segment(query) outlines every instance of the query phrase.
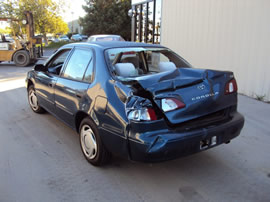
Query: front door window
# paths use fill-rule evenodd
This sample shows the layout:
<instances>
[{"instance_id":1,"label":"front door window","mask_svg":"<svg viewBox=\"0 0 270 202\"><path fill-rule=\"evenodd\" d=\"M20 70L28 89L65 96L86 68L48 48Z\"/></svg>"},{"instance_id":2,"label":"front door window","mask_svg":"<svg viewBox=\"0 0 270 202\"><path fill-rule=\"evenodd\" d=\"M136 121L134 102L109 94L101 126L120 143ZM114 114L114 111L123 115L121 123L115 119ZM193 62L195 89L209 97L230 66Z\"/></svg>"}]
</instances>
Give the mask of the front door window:
<instances>
[{"instance_id":1,"label":"front door window","mask_svg":"<svg viewBox=\"0 0 270 202\"><path fill-rule=\"evenodd\" d=\"M48 72L56 75L59 75L65 61L70 51L70 49L65 49L63 50L62 50L49 62L47 66L48 68Z\"/></svg>"}]
</instances>

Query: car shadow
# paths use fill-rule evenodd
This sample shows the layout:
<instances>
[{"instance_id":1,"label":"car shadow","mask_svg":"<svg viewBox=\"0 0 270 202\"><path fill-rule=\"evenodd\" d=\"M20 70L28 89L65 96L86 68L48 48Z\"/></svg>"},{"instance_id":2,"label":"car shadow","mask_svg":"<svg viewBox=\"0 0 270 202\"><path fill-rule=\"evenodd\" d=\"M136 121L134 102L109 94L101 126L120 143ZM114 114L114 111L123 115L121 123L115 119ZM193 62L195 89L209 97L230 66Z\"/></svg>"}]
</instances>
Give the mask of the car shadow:
<instances>
[{"instance_id":1,"label":"car shadow","mask_svg":"<svg viewBox=\"0 0 270 202\"><path fill-rule=\"evenodd\" d=\"M212 170L224 169L223 164L227 164L220 160L219 155L215 154L213 150L218 148L215 148L208 151L201 152L199 153L184 157L173 160L151 163L144 162L140 162L132 161L120 158L121 157L113 156L113 157L109 164L104 167L106 169L114 169L114 168L127 170L128 169L134 169L131 167L135 167L138 169L145 170L146 172L151 171L151 172L156 169L166 169L170 168L170 172L171 172L175 171L176 173L183 172L196 173L197 176L204 176L204 172L208 172L210 168ZM200 172L195 172L198 171Z\"/></svg>"},{"instance_id":2,"label":"car shadow","mask_svg":"<svg viewBox=\"0 0 270 202\"><path fill-rule=\"evenodd\" d=\"M56 179L60 181L68 177L77 182L83 183L77 188L86 187L92 187L92 178L97 178L101 181L108 182L114 182L119 187L139 192L141 197L146 197L153 194L157 190L163 190L168 195L172 194L172 200L178 199L181 201L209 201L209 199L218 199L220 190L230 198L237 197L239 193L249 188L248 179L243 173L234 166L230 156L229 146L223 145L195 154L185 157L173 160L156 163L145 163L132 161L113 156L109 163L101 167L97 167L93 166L86 161L81 151L79 141L78 134L63 123L48 113L41 118L41 122L50 122L47 124L55 129L48 129L47 137L53 140L57 140L57 150L52 150L46 149L50 156L54 158L65 150L69 155L62 159L57 158L57 163L61 169L62 175ZM246 194L245 198L255 199L259 197L258 192L245 192ZM209 190L216 193L214 196L208 197L205 193L210 194ZM162 193L155 193L159 196L162 196ZM61 187L61 184L56 185ZM69 162L73 162L71 165Z\"/></svg>"},{"instance_id":3,"label":"car shadow","mask_svg":"<svg viewBox=\"0 0 270 202\"><path fill-rule=\"evenodd\" d=\"M124 173L141 172L151 176L155 176L155 172L162 170L167 173L167 177L170 176L174 178L175 174L189 175L196 178L208 178L206 174L211 170L212 174L218 174L227 167L227 162L220 156L221 152L217 152L221 146L215 148L188 156L172 160L165 161L152 163L133 161L116 156L112 156L111 160L106 164L101 167L94 167L99 169L100 171L104 171L108 172L109 169L111 172ZM92 170L93 166L86 161L83 156L81 152L79 142L78 135L75 131L71 129L61 121L56 118L47 112L44 118L47 119L50 124L55 125L61 130L65 130L63 132L72 143L73 141L72 147L77 147L76 151L81 158L83 162L84 166L88 167L88 169ZM71 149L74 150L74 148Z\"/></svg>"}]
</instances>

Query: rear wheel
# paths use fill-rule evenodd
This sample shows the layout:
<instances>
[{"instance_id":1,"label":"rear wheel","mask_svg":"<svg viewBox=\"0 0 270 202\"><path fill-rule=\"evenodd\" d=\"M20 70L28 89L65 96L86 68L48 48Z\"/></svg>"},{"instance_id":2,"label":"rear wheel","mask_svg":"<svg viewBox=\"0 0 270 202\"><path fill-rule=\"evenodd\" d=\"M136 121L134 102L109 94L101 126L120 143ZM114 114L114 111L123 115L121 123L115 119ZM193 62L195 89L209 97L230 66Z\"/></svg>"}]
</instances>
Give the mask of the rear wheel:
<instances>
[{"instance_id":1,"label":"rear wheel","mask_svg":"<svg viewBox=\"0 0 270 202\"><path fill-rule=\"evenodd\" d=\"M15 61L16 66L19 66L24 67L30 64L31 61L30 58L29 52L25 50L21 50L16 52L15 53L13 57L14 63Z\"/></svg>"},{"instance_id":2,"label":"rear wheel","mask_svg":"<svg viewBox=\"0 0 270 202\"><path fill-rule=\"evenodd\" d=\"M28 92L28 101L31 108L35 113L44 113L45 111L42 107L41 108L38 102L37 95L36 97L36 92L32 84L30 87L29 85Z\"/></svg>"},{"instance_id":3,"label":"rear wheel","mask_svg":"<svg viewBox=\"0 0 270 202\"><path fill-rule=\"evenodd\" d=\"M81 123L79 133L80 131L80 145L83 153L87 161L93 165L98 166L100 166L106 163L110 158L110 154L106 149L103 144L100 137L96 126L89 118L85 118Z\"/></svg>"}]
</instances>

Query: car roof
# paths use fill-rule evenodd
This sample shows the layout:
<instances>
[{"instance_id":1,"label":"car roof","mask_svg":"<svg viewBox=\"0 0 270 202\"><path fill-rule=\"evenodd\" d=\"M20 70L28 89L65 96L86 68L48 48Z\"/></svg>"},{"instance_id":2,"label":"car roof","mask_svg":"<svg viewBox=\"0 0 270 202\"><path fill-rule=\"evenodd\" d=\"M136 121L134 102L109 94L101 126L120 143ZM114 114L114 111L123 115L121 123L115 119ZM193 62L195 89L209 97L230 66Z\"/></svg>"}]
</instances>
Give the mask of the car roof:
<instances>
[{"instance_id":1,"label":"car roof","mask_svg":"<svg viewBox=\"0 0 270 202\"><path fill-rule=\"evenodd\" d=\"M135 42L119 41L114 41L98 42L94 41L96 42L86 42L76 43L68 44L62 47L75 47L73 46L82 47L92 47L94 46L106 50L104 49L114 48L139 47L156 47L165 48L165 47L158 44L151 44Z\"/></svg>"},{"instance_id":2,"label":"car roof","mask_svg":"<svg viewBox=\"0 0 270 202\"><path fill-rule=\"evenodd\" d=\"M99 34L101 35L92 35L89 37L96 37L94 38L101 37L122 37L119 35L110 35L106 34L108 35L104 34Z\"/></svg>"}]
</instances>

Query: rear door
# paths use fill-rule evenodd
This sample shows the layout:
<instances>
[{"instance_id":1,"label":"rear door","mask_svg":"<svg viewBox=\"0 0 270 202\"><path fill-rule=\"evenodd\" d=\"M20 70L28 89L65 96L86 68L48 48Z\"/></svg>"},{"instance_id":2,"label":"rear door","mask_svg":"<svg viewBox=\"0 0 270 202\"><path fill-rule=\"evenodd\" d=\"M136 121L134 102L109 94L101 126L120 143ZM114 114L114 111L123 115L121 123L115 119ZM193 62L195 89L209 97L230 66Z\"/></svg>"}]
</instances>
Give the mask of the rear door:
<instances>
[{"instance_id":1,"label":"rear door","mask_svg":"<svg viewBox=\"0 0 270 202\"><path fill-rule=\"evenodd\" d=\"M65 69L61 73L61 75L57 81L55 87L55 97L56 113L58 117L64 121L69 125L74 128L75 127L75 123L74 119L76 114L80 109L85 110L84 107L88 100L87 94L86 93L91 81L92 77L94 57L94 53L92 49L88 48L80 48L76 47L73 52L69 60L66 65Z\"/></svg>"}]
</instances>

